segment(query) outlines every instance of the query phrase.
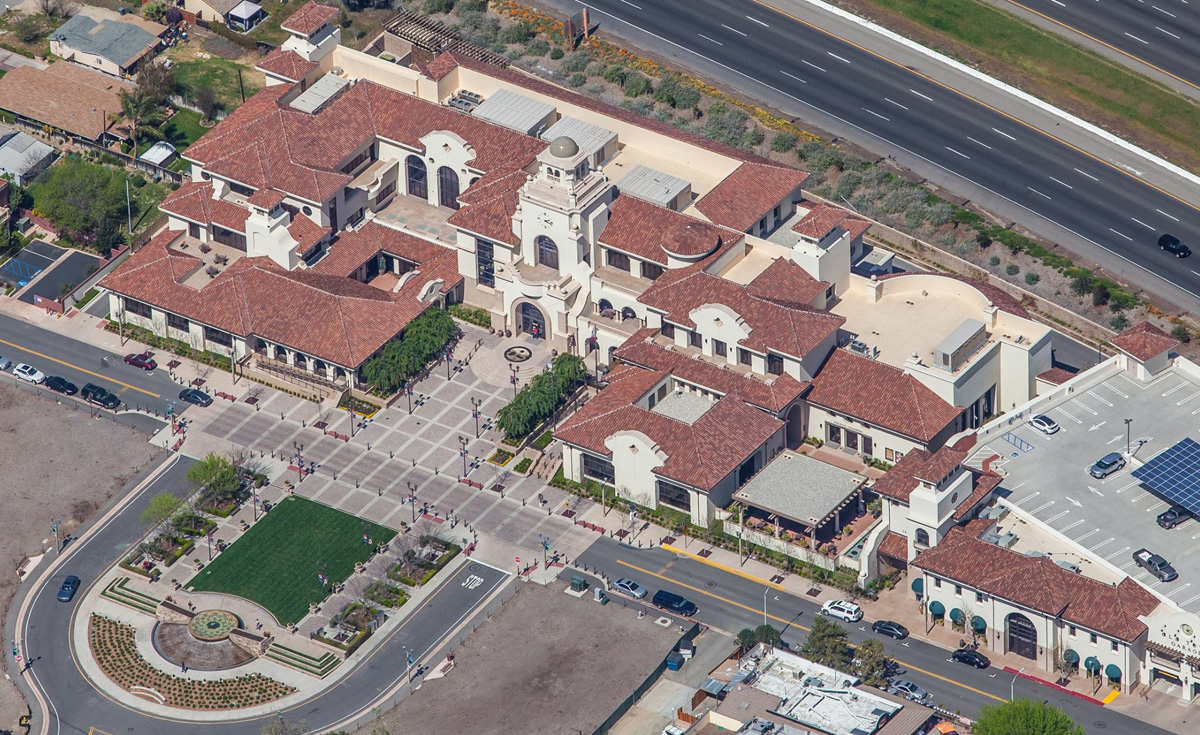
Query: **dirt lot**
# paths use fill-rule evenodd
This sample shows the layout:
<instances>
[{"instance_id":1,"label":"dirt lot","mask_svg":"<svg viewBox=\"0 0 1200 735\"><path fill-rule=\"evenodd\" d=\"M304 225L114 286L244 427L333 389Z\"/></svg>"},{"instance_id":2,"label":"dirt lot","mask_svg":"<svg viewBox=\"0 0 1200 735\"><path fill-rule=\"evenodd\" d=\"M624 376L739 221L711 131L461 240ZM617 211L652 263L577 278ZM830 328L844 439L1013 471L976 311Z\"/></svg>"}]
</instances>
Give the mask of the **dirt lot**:
<instances>
[{"instance_id":1,"label":"dirt lot","mask_svg":"<svg viewBox=\"0 0 1200 735\"><path fill-rule=\"evenodd\" d=\"M536 735L594 731L673 648L679 637L677 626L659 627L651 614L639 620L634 611L616 604L598 605L587 595L580 600L564 594L565 584L557 582L547 587L527 583L492 619L478 629L455 654L455 667L443 678L429 681L381 720L360 731L359 735L402 732L406 735L430 735L459 732Z\"/></svg>"},{"instance_id":2,"label":"dirt lot","mask_svg":"<svg viewBox=\"0 0 1200 735\"><path fill-rule=\"evenodd\" d=\"M50 517L61 518L60 535L70 533L153 458L158 450L148 444L146 436L118 424L92 418L87 410L76 411L7 384L0 384L0 493L4 506L4 533L0 534L0 569L9 571L0 572L0 618L5 614L19 582L15 572L22 559L42 553L44 540L50 537ZM25 712L25 703L12 685L6 682L0 684L0 729L14 724L18 715ZM11 656L2 656L5 671L12 662ZM5 639L0 649L7 650L11 643Z\"/></svg>"}]
</instances>

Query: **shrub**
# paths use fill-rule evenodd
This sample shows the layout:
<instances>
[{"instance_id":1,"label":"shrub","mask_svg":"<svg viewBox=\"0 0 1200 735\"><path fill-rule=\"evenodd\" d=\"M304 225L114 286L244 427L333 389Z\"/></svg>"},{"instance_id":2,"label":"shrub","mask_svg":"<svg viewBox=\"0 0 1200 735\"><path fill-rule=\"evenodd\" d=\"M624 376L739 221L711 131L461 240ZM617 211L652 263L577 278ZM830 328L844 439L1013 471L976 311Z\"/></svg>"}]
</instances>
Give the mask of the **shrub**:
<instances>
[{"instance_id":1,"label":"shrub","mask_svg":"<svg viewBox=\"0 0 1200 735\"><path fill-rule=\"evenodd\" d=\"M679 75L670 75L661 80L658 87L655 91L655 99L678 109L691 109L700 103L700 93L696 88L685 82Z\"/></svg>"},{"instance_id":2,"label":"shrub","mask_svg":"<svg viewBox=\"0 0 1200 735\"><path fill-rule=\"evenodd\" d=\"M780 153L785 153L795 148L797 143L797 136L792 133L785 131L781 131L773 135L770 146L772 151Z\"/></svg>"},{"instance_id":3,"label":"shrub","mask_svg":"<svg viewBox=\"0 0 1200 735\"><path fill-rule=\"evenodd\" d=\"M1071 278L1071 288L1073 292L1081 296L1091 293L1095 285L1095 279L1092 273L1086 269L1080 268L1068 268L1064 273L1067 277Z\"/></svg>"},{"instance_id":4,"label":"shrub","mask_svg":"<svg viewBox=\"0 0 1200 735\"><path fill-rule=\"evenodd\" d=\"M1039 282L1040 278L1038 274L1031 272L1026 272L1024 279L1027 285L1033 286Z\"/></svg>"},{"instance_id":5,"label":"shrub","mask_svg":"<svg viewBox=\"0 0 1200 735\"><path fill-rule=\"evenodd\" d=\"M422 4L422 11L426 14L443 14L450 13L454 8L455 4L455 0L425 0Z\"/></svg>"},{"instance_id":6,"label":"shrub","mask_svg":"<svg viewBox=\"0 0 1200 735\"><path fill-rule=\"evenodd\" d=\"M519 22L505 27L498 32L497 39L498 42L505 45L514 44L522 44L529 40L533 35L533 31L531 27L523 22ZM438 0L426 0L426 3Z\"/></svg>"},{"instance_id":7,"label":"shrub","mask_svg":"<svg viewBox=\"0 0 1200 735\"><path fill-rule=\"evenodd\" d=\"M520 474L526 474L531 466L532 464L532 459L528 457L521 459L514 467L512 470Z\"/></svg>"},{"instance_id":8,"label":"shrub","mask_svg":"<svg viewBox=\"0 0 1200 735\"><path fill-rule=\"evenodd\" d=\"M746 131L748 116L745 112L738 108L730 108L722 103L714 103L709 107L704 126L701 132L705 136L728 145L737 146L741 143Z\"/></svg>"},{"instance_id":9,"label":"shrub","mask_svg":"<svg viewBox=\"0 0 1200 735\"><path fill-rule=\"evenodd\" d=\"M927 210L927 217L930 224L936 227L940 227L947 224L953 220L954 208L950 204L943 202L939 202L930 206Z\"/></svg>"},{"instance_id":10,"label":"shrub","mask_svg":"<svg viewBox=\"0 0 1200 735\"><path fill-rule=\"evenodd\" d=\"M1189 343L1193 335L1186 325L1182 323L1175 324L1170 333L1172 337L1182 342Z\"/></svg>"},{"instance_id":11,"label":"shrub","mask_svg":"<svg viewBox=\"0 0 1200 735\"><path fill-rule=\"evenodd\" d=\"M490 328L491 324L491 314L485 308L470 307L463 304L453 304L446 308L450 315L463 321L485 328Z\"/></svg>"},{"instance_id":12,"label":"shrub","mask_svg":"<svg viewBox=\"0 0 1200 735\"><path fill-rule=\"evenodd\" d=\"M1017 275L1020 271L1020 267L1016 264L1009 264L1005 267L1005 271L1008 275L1013 276Z\"/></svg>"},{"instance_id":13,"label":"shrub","mask_svg":"<svg viewBox=\"0 0 1200 735\"><path fill-rule=\"evenodd\" d=\"M540 57L544 57L550 50L549 43L543 39L539 38L535 38L526 44L524 50L525 56Z\"/></svg>"},{"instance_id":14,"label":"shrub","mask_svg":"<svg viewBox=\"0 0 1200 735\"><path fill-rule=\"evenodd\" d=\"M565 56L560 66L560 70L565 73L572 73L583 72L587 67L590 59L586 52L582 51L577 51Z\"/></svg>"},{"instance_id":15,"label":"shrub","mask_svg":"<svg viewBox=\"0 0 1200 735\"><path fill-rule=\"evenodd\" d=\"M1106 282L1098 282L1093 286L1092 293L1092 300L1093 306L1099 307L1104 305L1109 302L1110 292Z\"/></svg>"},{"instance_id":16,"label":"shrub","mask_svg":"<svg viewBox=\"0 0 1200 735\"><path fill-rule=\"evenodd\" d=\"M1000 265L1000 258L997 256L991 256L989 259L989 265L994 267Z\"/></svg>"},{"instance_id":17,"label":"shrub","mask_svg":"<svg viewBox=\"0 0 1200 735\"><path fill-rule=\"evenodd\" d=\"M862 181L862 176L857 172L845 172L839 179L832 198L839 200L846 200L850 198L859 187Z\"/></svg>"},{"instance_id":18,"label":"shrub","mask_svg":"<svg viewBox=\"0 0 1200 735\"><path fill-rule=\"evenodd\" d=\"M401 388L407 381L419 373L447 344L459 331L448 312L434 308L424 312L409 324L400 340L389 342L379 355L368 361L364 368L365 378L381 393L390 394Z\"/></svg>"},{"instance_id":19,"label":"shrub","mask_svg":"<svg viewBox=\"0 0 1200 735\"><path fill-rule=\"evenodd\" d=\"M460 16L459 32L468 40L482 46L489 46L497 40L500 26L496 16L480 12L462 12Z\"/></svg>"},{"instance_id":20,"label":"shrub","mask_svg":"<svg viewBox=\"0 0 1200 735\"><path fill-rule=\"evenodd\" d=\"M586 75L582 73L573 73L566 80L567 85L572 88L577 88L582 86L586 83L587 79Z\"/></svg>"},{"instance_id":21,"label":"shrub","mask_svg":"<svg viewBox=\"0 0 1200 735\"><path fill-rule=\"evenodd\" d=\"M625 97L635 98L650 92L652 88L649 79L637 71L631 71L626 76L623 84L624 90Z\"/></svg>"},{"instance_id":22,"label":"shrub","mask_svg":"<svg viewBox=\"0 0 1200 735\"><path fill-rule=\"evenodd\" d=\"M755 148L762 144L765 138L763 131L757 125L751 125L742 137L740 142L741 146L748 149Z\"/></svg>"},{"instance_id":23,"label":"shrub","mask_svg":"<svg viewBox=\"0 0 1200 735\"><path fill-rule=\"evenodd\" d=\"M551 50L549 55L551 59L556 60L562 59L564 57L564 53L562 49L558 47L551 48Z\"/></svg>"},{"instance_id":24,"label":"shrub","mask_svg":"<svg viewBox=\"0 0 1200 735\"><path fill-rule=\"evenodd\" d=\"M633 100L626 100L622 103L622 107L635 113L641 116L649 116L654 108L654 103L648 99L637 99Z\"/></svg>"},{"instance_id":25,"label":"shrub","mask_svg":"<svg viewBox=\"0 0 1200 735\"><path fill-rule=\"evenodd\" d=\"M1122 331L1128 327L1128 319L1124 314L1119 313L1108 321L1111 328L1117 331Z\"/></svg>"}]
</instances>

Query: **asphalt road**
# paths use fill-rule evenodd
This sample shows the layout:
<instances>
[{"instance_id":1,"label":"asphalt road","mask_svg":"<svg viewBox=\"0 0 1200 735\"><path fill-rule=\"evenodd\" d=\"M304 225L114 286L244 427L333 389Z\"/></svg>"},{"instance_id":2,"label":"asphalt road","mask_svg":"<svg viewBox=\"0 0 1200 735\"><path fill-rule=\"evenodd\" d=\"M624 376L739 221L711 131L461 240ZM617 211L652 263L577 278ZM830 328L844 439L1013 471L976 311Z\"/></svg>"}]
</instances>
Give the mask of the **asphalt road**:
<instances>
[{"instance_id":1,"label":"asphalt road","mask_svg":"<svg viewBox=\"0 0 1200 735\"><path fill-rule=\"evenodd\" d=\"M601 539L576 560L613 578L630 577L651 591L666 589L685 596L700 608L695 620L732 633L762 624L764 600L769 623L782 630L785 642L794 648L802 646L808 626L820 607L813 601L781 592L754 581L661 549L635 549L608 539ZM982 707L1007 701L1012 694L1046 701L1065 711L1090 733L1109 735L1167 735L1164 730L1038 684L991 669L979 671L950 661L946 650L912 637L900 643L884 637L886 651L907 672L902 675L928 691L936 705L974 718ZM859 623L846 625L852 644L872 636L869 619Z\"/></svg>"},{"instance_id":2,"label":"asphalt road","mask_svg":"<svg viewBox=\"0 0 1200 735\"><path fill-rule=\"evenodd\" d=\"M1006 0L1011 5L1043 16L1070 30L1090 37L1128 56L1158 69L1194 86L1200 86L1200 17L1187 0L1067 0Z\"/></svg>"},{"instance_id":3,"label":"asphalt road","mask_svg":"<svg viewBox=\"0 0 1200 735\"><path fill-rule=\"evenodd\" d=\"M1103 161L883 57L749 0L574 0L590 8L603 29L641 39L652 46L685 50L685 57L717 65L742 82L737 87L752 95L765 92L784 96L811 111L814 125L827 120L851 131L855 142L877 152L895 150L929 177L949 173L958 192L978 201L994 200L1007 206L1017 221L1054 240L1090 242L1200 298L1200 274L1190 260L1178 260L1158 250L1157 237L1167 231L1200 248L1200 210Z\"/></svg>"},{"instance_id":4,"label":"asphalt road","mask_svg":"<svg viewBox=\"0 0 1200 735\"><path fill-rule=\"evenodd\" d=\"M79 671L68 632L76 605L58 603L54 595L66 574L77 574L84 583L75 601L94 591L89 588L113 562L113 557L142 535L139 516L152 497L164 490L183 495L192 489L185 476L192 461L180 456L171 468L143 491L119 514L76 548L68 563L42 587L31 591L33 602L20 637L23 654L31 658L33 678L51 704L50 735L86 735L91 727L104 732L158 735L169 730L174 735L261 735L263 725L277 718L277 714L233 723L210 723L172 720L168 727L163 720L128 709L101 695ZM336 686L282 714L290 721L304 720L312 731L323 729L368 708L376 698L406 676L406 651L413 651L417 664L434 664L427 657L436 645L510 575L500 570L472 562L462 567L373 653ZM471 574L484 581L467 583Z\"/></svg>"}]
</instances>

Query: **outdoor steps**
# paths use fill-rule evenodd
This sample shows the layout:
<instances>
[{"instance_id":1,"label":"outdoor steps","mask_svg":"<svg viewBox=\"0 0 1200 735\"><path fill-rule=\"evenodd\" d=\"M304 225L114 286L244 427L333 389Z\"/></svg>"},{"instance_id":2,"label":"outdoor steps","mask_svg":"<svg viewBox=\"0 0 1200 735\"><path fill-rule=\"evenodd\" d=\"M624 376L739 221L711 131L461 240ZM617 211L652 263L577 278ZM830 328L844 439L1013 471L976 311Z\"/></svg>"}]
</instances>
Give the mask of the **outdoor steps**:
<instances>
[{"instance_id":1,"label":"outdoor steps","mask_svg":"<svg viewBox=\"0 0 1200 735\"><path fill-rule=\"evenodd\" d=\"M128 587L129 578L121 576L109 583L102 592L102 596L140 611L152 615L156 615L160 600Z\"/></svg>"},{"instance_id":2,"label":"outdoor steps","mask_svg":"<svg viewBox=\"0 0 1200 735\"><path fill-rule=\"evenodd\" d=\"M289 667L318 678L323 678L333 671L343 661L331 653L327 652L319 657L310 655L278 643L273 643L267 651L265 657Z\"/></svg>"}]
</instances>

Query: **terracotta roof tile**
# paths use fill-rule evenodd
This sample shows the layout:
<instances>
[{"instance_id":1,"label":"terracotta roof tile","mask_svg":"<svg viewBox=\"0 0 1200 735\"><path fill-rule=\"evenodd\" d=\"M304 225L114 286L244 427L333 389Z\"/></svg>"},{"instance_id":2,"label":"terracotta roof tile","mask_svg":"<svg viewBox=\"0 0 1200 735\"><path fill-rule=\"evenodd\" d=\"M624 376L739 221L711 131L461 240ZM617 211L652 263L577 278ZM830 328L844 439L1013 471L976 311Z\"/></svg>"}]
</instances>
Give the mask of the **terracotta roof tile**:
<instances>
[{"instance_id":1,"label":"terracotta roof tile","mask_svg":"<svg viewBox=\"0 0 1200 735\"><path fill-rule=\"evenodd\" d=\"M459 228L498 242L519 245L519 239L512 231L512 219L518 204L519 191L528 179L529 175L525 169L535 158L528 157L494 169L483 176L460 195L459 200L463 206L447 219L447 223Z\"/></svg>"},{"instance_id":2,"label":"terracotta roof tile","mask_svg":"<svg viewBox=\"0 0 1200 735\"><path fill-rule=\"evenodd\" d=\"M931 456L927 462L915 471L914 475L916 479L932 484L938 484L955 470L967 458L967 452L947 447L942 447Z\"/></svg>"},{"instance_id":3,"label":"terracotta roof tile","mask_svg":"<svg viewBox=\"0 0 1200 735\"><path fill-rule=\"evenodd\" d=\"M1159 599L1128 576L1117 585L1110 585L1061 568L1049 557L1031 557L984 542L962 528L955 528L936 546L921 552L912 564L928 572L1046 614L1126 642L1134 641L1148 629L1137 617L1147 615L1159 605Z\"/></svg>"},{"instance_id":4,"label":"terracotta roof tile","mask_svg":"<svg viewBox=\"0 0 1200 735\"><path fill-rule=\"evenodd\" d=\"M810 306L811 302L826 292L830 284L815 279L799 265L782 257L775 260L747 285L747 292L752 296L774 302L784 306L805 308Z\"/></svg>"},{"instance_id":5,"label":"terracotta roof tile","mask_svg":"<svg viewBox=\"0 0 1200 735\"><path fill-rule=\"evenodd\" d=\"M1112 345L1143 362L1153 358L1178 346L1180 342L1146 320L1129 328L1111 340Z\"/></svg>"},{"instance_id":6,"label":"terracotta roof tile","mask_svg":"<svg viewBox=\"0 0 1200 735\"><path fill-rule=\"evenodd\" d=\"M356 231L343 231L331 245L325 256L312 267L313 272L329 275L348 276L369 260L382 252L397 256L420 269L423 276L434 263L447 259L457 261L456 251L410 234L372 221ZM446 291L461 282L460 277L447 284Z\"/></svg>"},{"instance_id":7,"label":"terracotta roof tile","mask_svg":"<svg viewBox=\"0 0 1200 735\"><path fill-rule=\"evenodd\" d=\"M906 536L892 531L888 531L881 542L878 551L879 553L901 561L907 561L908 557L908 541Z\"/></svg>"},{"instance_id":8,"label":"terracotta roof tile","mask_svg":"<svg viewBox=\"0 0 1200 735\"><path fill-rule=\"evenodd\" d=\"M1032 316L1019 300L1001 288L982 281L959 275L943 273L939 273L935 275L956 280L970 285L984 295L995 306L1009 313L1031 320ZM913 272L904 272L885 275L877 277L880 281L918 274ZM930 275L925 272L919 275Z\"/></svg>"},{"instance_id":9,"label":"terracotta roof tile","mask_svg":"<svg viewBox=\"0 0 1200 735\"><path fill-rule=\"evenodd\" d=\"M301 214L292 216L292 221L288 227L288 231L292 238L298 242L297 249L302 254L331 234L331 228L320 226L308 217Z\"/></svg>"},{"instance_id":10,"label":"terracotta roof tile","mask_svg":"<svg viewBox=\"0 0 1200 735\"><path fill-rule=\"evenodd\" d=\"M1068 370L1061 368L1053 368L1037 375L1037 379L1043 380L1051 383L1055 385L1060 385L1074 378L1076 374Z\"/></svg>"},{"instance_id":11,"label":"terracotta roof tile","mask_svg":"<svg viewBox=\"0 0 1200 735\"><path fill-rule=\"evenodd\" d=\"M431 62L424 67L422 71L427 77L434 81L439 81L446 76L458 68L458 62L453 53L443 53L438 56Z\"/></svg>"},{"instance_id":12,"label":"terracotta roof tile","mask_svg":"<svg viewBox=\"0 0 1200 735\"><path fill-rule=\"evenodd\" d=\"M649 203L632 196L619 196L611 207L609 221L598 239L601 244L664 266L668 264L668 253L691 259L706 256L715 251L726 238L740 239L741 233L730 231L687 215Z\"/></svg>"},{"instance_id":13,"label":"terracotta roof tile","mask_svg":"<svg viewBox=\"0 0 1200 735\"><path fill-rule=\"evenodd\" d=\"M751 228L777 204L791 197L808 177L806 172L794 168L759 163L745 162L694 203L695 207L712 222L743 232Z\"/></svg>"},{"instance_id":14,"label":"terracotta roof tile","mask_svg":"<svg viewBox=\"0 0 1200 735\"><path fill-rule=\"evenodd\" d=\"M954 516L955 521L961 521L965 518L998 487L1002 479L999 475L988 473L980 474L972 471L973 492L955 509Z\"/></svg>"},{"instance_id":15,"label":"terracotta roof tile","mask_svg":"<svg viewBox=\"0 0 1200 735\"><path fill-rule=\"evenodd\" d=\"M900 369L838 348L832 354L815 379L807 400L811 403L867 422L925 443L930 442L962 413L961 408L950 405L917 380Z\"/></svg>"},{"instance_id":16,"label":"terracotta roof tile","mask_svg":"<svg viewBox=\"0 0 1200 735\"><path fill-rule=\"evenodd\" d=\"M166 197L159 205L161 210L188 220L204 225L216 224L226 229L241 233L245 233L245 223L250 214L249 210L234 203L212 197L213 189L212 184L207 182L187 182Z\"/></svg>"},{"instance_id":17,"label":"terracotta roof tile","mask_svg":"<svg viewBox=\"0 0 1200 735\"><path fill-rule=\"evenodd\" d=\"M882 476L875 480L872 486L872 490L882 496L907 504L911 494L918 484L916 475L930 459L931 453L918 448L907 453Z\"/></svg>"},{"instance_id":18,"label":"terracotta roof tile","mask_svg":"<svg viewBox=\"0 0 1200 735\"><path fill-rule=\"evenodd\" d=\"M310 1L298 9L281 24L281 29L292 32L305 36L309 36L318 30L324 24L338 16L340 9L335 6Z\"/></svg>"},{"instance_id":19,"label":"terracotta roof tile","mask_svg":"<svg viewBox=\"0 0 1200 735\"><path fill-rule=\"evenodd\" d=\"M305 59L294 51L276 48L256 64L256 68L263 71L293 82L298 82L302 80L319 67L318 63Z\"/></svg>"},{"instance_id":20,"label":"terracotta roof tile","mask_svg":"<svg viewBox=\"0 0 1200 735\"><path fill-rule=\"evenodd\" d=\"M247 202L256 207L269 211L284 200L286 195L281 191L273 189L259 189L252 194L247 198Z\"/></svg>"},{"instance_id":21,"label":"terracotta roof tile","mask_svg":"<svg viewBox=\"0 0 1200 735\"><path fill-rule=\"evenodd\" d=\"M791 229L801 235L820 241L849 216L849 212L842 208L823 202L817 202Z\"/></svg>"}]
</instances>

